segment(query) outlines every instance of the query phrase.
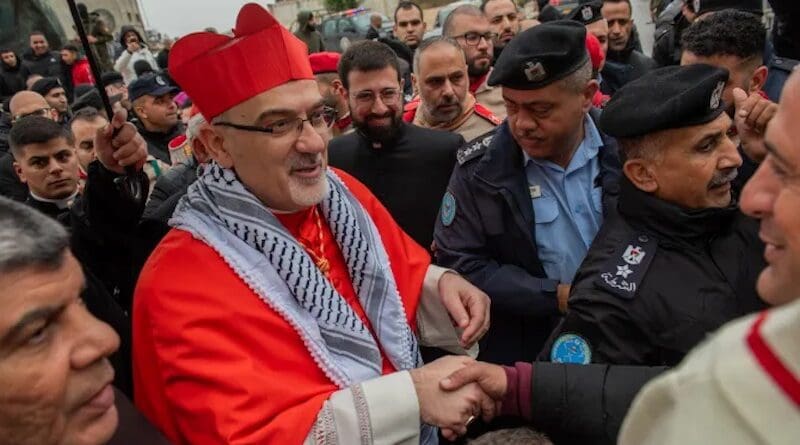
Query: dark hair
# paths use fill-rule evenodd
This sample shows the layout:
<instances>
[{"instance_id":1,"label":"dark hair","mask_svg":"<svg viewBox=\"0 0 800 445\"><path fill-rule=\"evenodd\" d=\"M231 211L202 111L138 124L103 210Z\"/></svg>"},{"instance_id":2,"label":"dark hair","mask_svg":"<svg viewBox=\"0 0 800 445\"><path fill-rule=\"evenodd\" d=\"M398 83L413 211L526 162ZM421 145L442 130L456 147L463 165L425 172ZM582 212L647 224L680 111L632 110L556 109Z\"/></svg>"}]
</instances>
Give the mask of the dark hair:
<instances>
[{"instance_id":1,"label":"dark hair","mask_svg":"<svg viewBox=\"0 0 800 445\"><path fill-rule=\"evenodd\" d=\"M501 0L483 0L480 5L479 10L480 8L480 11L485 13L485 8L488 3L492 1L503 1ZM506 0L509 1L516 7L517 7L517 5L514 0Z\"/></svg>"},{"instance_id":2,"label":"dark hair","mask_svg":"<svg viewBox=\"0 0 800 445\"><path fill-rule=\"evenodd\" d=\"M20 157L25 146L33 144L43 144L58 138L64 138L70 146L74 144L74 138L71 132L53 120L39 116L27 116L16 121L12 127L8 137L9 144L13 155L16 158Z\"/></svg>"},{"instance_id":3,"label":"dark hair","mask_svg":"<svg viewBox=\"0 0 800 445\"><path fill-rule=\"evenodd\" d=\"M393 68L397 74L398 81L400 81L400 71L399 66L395 52L386 44L375 41L366 40L353 43L342 55L338 67L338 71L340 79L345 89L349 89L349 81L348 76L350 72L355 70L365 72L382 70L388 67Z\"/></svg>"},{"instance_id":4,"label":"dark hair","mask_svg":"<svg viewBox=\"0 0 800 445\"><path fill-rule=\"evenodd\" d=\"M403 10L408 10L414 8L418 10L420 14L420 18L424 20L424 16L421 7L417 4L413 2L409 1L400 1L397 6L394 12L394 18L395 24L397 21L397 12L402 9Z\"/></svg>"},{"instance_id":5,"label":"dark hair","mask_svg":"<svg viewBox=\"0 0 800 445\"><path fill-rule=\"evenodd\" d=\"M446 18L442 26L442 35L446 36L451 37L452 29L452 23L456 17L461 15L474 16L483 16L483 12L476 6L469 4L459 6L449 13Z\"/></svg>"},{"instance_id":6,"label":"dark hair","mask_svg":"<svg viewBox=\"0 0 800 445\"><path fill-rule=\"evenodd\" d=\"M16 53L13 49L6 47L1 47L0 50L0 54L10 53L14 53L16 57Z\"/></svg>"},{"instance_id":7,"label":"dark hair","mask_svg":"<svg viewBox=\"0 0 800 445\"><path fill-rule=\"evenodd\" d=\"M64 50L68 50L76 53L79 51L77 47L74 44L68 43L64 45L63 45L61 49Z\"/></svg>"},{"instance_id":8,"label":"dark hair","mask_svg":"<svg viewBox=\"0 0 800 445\"><path fill-rule=\"evenodd\" d=\"M146 73L155 71L148 61L144 60L137 60L133 65L134 71L137 77L141 76Z\"/></svg>"},{"instance_id":9,"label":"dark hair","mask_svg":"<svg viewBox=\"0 0 800 445\"><path fill-rule=\"evenodd\" d=\"M30 32L29 37L36 36L36 35L40 35L46 38L46 36L44 32L36 30Z\"/></svg>"},{"instance_id":10,"label":"dark hair","mask_svg":"<svg viewBox=\"0 0 800 445\"><path fill-rule=\"evenodd\" d=\"M630 0L603 0L602 3L604 5L607 3L627 3L629 7L630 16L632 17L633 13L633 8Z\"/></svg>"},{"instance_id":11,"label":"dark hair","mask_svg":"<svg viewBox=\"0 0 800 445\"><path fill-rule=\"evenodd\" d=\"M69 122L69 127L71 128L73 123L79 121L92 122L99 118L105 119L104 115L101 115L97 108L88 106L76 111Z\"/></svg>"},{"instance_id":12,"label":"dark hair","mask_svg":"<svg viewBox=\"0 0 800 445\"><path fill-rule=\"evenodd\" d=\"M684 51L688 51L700 57L721 56L725 55L748 59L756 56L760 60L764 50L766 39L766 32L759 17L753 14L730 9L716 12L700 20L697 20L682 33L681 44Z\"/></svg>"}]
</instances>

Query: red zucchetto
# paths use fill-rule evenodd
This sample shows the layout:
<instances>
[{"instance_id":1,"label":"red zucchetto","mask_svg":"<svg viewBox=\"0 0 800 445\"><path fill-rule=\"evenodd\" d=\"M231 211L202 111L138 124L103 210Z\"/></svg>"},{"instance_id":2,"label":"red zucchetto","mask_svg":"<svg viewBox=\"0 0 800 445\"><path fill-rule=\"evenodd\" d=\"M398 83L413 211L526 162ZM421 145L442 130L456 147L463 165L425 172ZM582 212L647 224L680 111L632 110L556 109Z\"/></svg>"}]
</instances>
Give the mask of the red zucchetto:
<instances>
[{"instance_id":1,"label":"red zucchetto","mask_svg":"<svg viewBox=\"0 0 800 445\"><path fill-rule=\"evenodd\" d=\"M189 95L208 121L234 106L270 89L292 80L315 79L308 58L306 45L287 30L264 8L254 3L248 3L239 11L233 37L207 32L192 33L178 40L172 47L169 57L170 74L183 90Z\"/></svg>"}]
</instances>

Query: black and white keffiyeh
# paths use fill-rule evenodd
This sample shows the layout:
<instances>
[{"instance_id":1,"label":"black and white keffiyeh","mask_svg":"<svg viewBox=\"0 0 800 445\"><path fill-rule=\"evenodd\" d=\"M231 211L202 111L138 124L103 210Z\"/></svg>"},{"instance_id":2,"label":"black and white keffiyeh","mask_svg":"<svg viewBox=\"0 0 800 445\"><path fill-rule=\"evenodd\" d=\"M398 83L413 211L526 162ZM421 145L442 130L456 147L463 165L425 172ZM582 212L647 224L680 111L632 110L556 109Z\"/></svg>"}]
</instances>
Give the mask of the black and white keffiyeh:
<instances>
[{"instance_id":1,"label":"black and white keffiyeh","mask_svg":"<svg viewBox=\"0 0 800 445\"><path fill-rule=\"evenodd\" d=\"M330 379L341 389L382 375L381 350L369 330L350 306L318 268L308 253L267 208L240 182L235 173L216 164L207 167L178 204L170 224L188 232L214 249L262 301L282 316L298 332L311 356ZM379 234L370 216L334 172L327 170L328 193L320 204L321 213L329 225L346 263L355 291L386 356L397 370L410 370L422 364L416 337L408 324L404 308ZM438 443L436 429L423 423L421 427L421 444L428 445Z\"/></svg>"}]
</instances>

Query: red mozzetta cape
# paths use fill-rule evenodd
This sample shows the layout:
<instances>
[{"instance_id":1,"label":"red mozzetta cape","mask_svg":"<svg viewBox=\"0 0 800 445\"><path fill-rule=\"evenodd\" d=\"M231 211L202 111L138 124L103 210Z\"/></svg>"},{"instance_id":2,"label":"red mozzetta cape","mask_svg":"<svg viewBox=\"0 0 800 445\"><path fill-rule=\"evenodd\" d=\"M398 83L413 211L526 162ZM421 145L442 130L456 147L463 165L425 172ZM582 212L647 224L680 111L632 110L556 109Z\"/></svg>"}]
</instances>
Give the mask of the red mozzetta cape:
<instances>
[{"instance_id":1,"label":"red mozzetta cape","mask_svg":"<svg viewBox=\"0 0 800 445\"><path fill-rule=\"evenodd\" d=\"M142 271L135 294L133 316L135 401L140 410L175 444L295 444L303 442L323 404L337 388L314 362L296 331L280 316L259 299L213 249L184 231L173 229L155 250ZM345 173L336 172L371 216L379 231L411 326L415 326L417 305L430 259L427 253L401 230L387 211L364 185ZM347 276L343 261L327 225L322 224L327 256L331 262L330 280L363 320L364 315ZM280 219L297 238L313 240L317 234L312 218L291 215ZM390 363L384 359L384 373L393 371Z\"/></svg>"}]
</instances>

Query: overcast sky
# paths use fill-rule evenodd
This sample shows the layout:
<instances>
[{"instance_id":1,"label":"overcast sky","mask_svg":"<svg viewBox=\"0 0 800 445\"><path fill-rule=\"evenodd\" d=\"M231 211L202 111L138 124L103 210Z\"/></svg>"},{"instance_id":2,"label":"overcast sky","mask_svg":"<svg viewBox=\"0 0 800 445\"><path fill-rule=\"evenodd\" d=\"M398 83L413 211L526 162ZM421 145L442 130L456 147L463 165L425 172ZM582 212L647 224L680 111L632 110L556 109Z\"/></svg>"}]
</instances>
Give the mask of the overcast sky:
<instances>
[{"instance_id":1,"label":"overcast sky","mask_svg":"<svg viewBox=\"0 0 800 445\"><path fill-rule=\"evenodd\" d=\"M167 34L172 37L184 35L211 26L222 32L229 31L234 25L236 15L241 6L254 0L140 0L146 18L150 28ZM267 2L258 1L263 5Z\"/></svg>"}]
</instances>

